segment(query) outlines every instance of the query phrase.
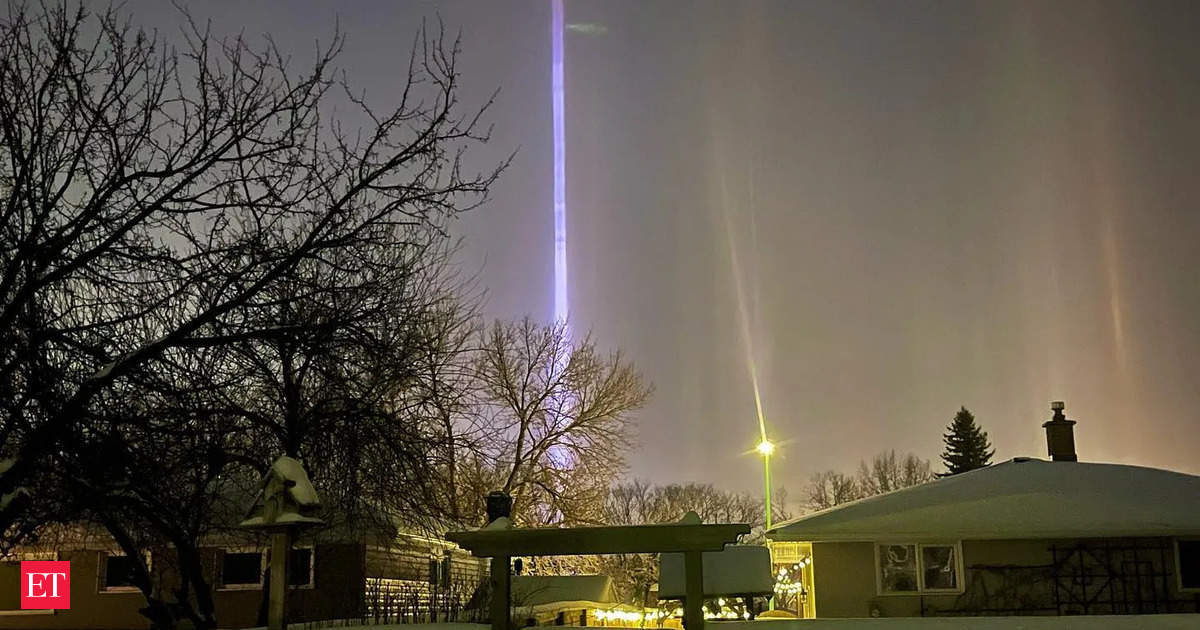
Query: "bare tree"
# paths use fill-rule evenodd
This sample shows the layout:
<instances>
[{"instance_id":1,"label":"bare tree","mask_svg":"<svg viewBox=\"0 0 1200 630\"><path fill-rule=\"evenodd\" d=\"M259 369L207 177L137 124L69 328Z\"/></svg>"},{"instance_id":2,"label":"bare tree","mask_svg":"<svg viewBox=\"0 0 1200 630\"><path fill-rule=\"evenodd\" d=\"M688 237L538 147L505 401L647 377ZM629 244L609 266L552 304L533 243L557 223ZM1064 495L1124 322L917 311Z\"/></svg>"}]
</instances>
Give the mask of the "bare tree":
<instances>
[{"instance_id":1,"label":"bare tree","mask_svg":"<svg viewBox=\"0 0 1200 630\"><path fill-rule=\"evenodd\" d=\"M265 464L282 453L304 461L332 516L351 527L391 526L399 513L416 522L435 513L433 461L427 456L445 439L435 409L452 404L461 393L441 373L429 371L449 363L459 349L445 344L444 329L464 320L456 280L445 272L450 251L437 244L439 233L413 233L381 246L364 245L327 262L304 265L272 288L279 292L275 307L263 315L283 332L268 339L231 344L233 361L223 367L240 379L241 387L222 390L224 407L248 423L253 438L245 455ZM370 260L364 268L347 275L345 256Z\"/></svg>"},{"instance_id":2,"label":"bare tree","mask_svg":"<svg viewBox=\"0 0 1200 630\"><path fill-rule=\"evenodd\" d=\"M243 441L244 428L233 418L208 404L212 375L203 370L208 354L224 352L222 347L197 349L201 359L182 367L196 367L195 377L158 370L140 375L135 388L118 387L100 394L80 440L71 439L58 457L70 474L59 474L42 498L57 497L56 506L65 507L58 517L75 519L74 525L99 523L134 564L133 582L145 596L148 604L142 611L155 628L167 628L186 618L196 627L207 627L215 615L208 575L199 555L201 540L218 525L240 515L257 481L252 468L234 466L235 446ZM154 548L158 568L170 568L178 577L164 593L164 584L153 578L142 552Z\"/></svg>"},{"instance_id":3,"label":"bare tree","mask_svg":"<svg viewBox=\"0 0 1200 630\"><path fill-rule=\"evenodd\" d=\"M814 510L825 509L855 500L925 483L934 479L930 463L910 453L900 459L893 450L880 453L873 457L869 466L865 460L860 463L856 477L831 470L817 473L810 479L807 507Z\"/></svg>"},{"instance_id":4,"label":"bare tree","mask_svg":"<svg viewBox=\"0 0 1200 630\"><path fill-rule=\"evenodd\" d=\"M631 525L665 523L677 521L689 511L696 512L704 523L748 523L757 530L758 534L747 537L747 542L760 535L765 524L764 504L761 496L720 490L709 484L673 484L657 487L640 479L612 486L605 502L605 522L614 525ZM658 581L658 554L621 554L600 557L596 562L596 569L613 578L615 587L624 600L640 604L647 602L650 587ZM776 512L782 518L789 516L784 512Z\"/></svg>"},{"instance_id":5,"label":"bare tree","mask_svg":"<svg viewBox=\"0 0 1200 630\"><path fill-rule=\"evenodd\" d=\"M482 334L476 371L480 387L478 405L480 421L487 427L487 441L482 445L494 463L489 466L498 488L512 495L519 519L532 524L599 522L605 493L624 468L624 455L630 444L629 414L643 405L651 390L619 353L603 355L587 337L573 345L564 325L542 326L527 318L515 323L497 322Z\"/></svg>"},{"instance_id":6,"label":"bare tree","mask_svg":"<svg viewBox=\"0 0 1200 630\"><path fill-rule=\"evenodd\" d=\"M898 460L895 450L880 453L873 457L869 466L865 461L860 462L857 479L858 488L863 496L871 496L881 494L931 481L935 478L929 460L923 460L910 452Z\"/></svg>"},{"instance_id":7,"label":"bare tree","mask_svg":"<svg viewBox=\"0 0 1200 630\"><path fill-rule=\"evenodd\" d=\"M190 446L226 454L230 440L247 439L239 430L218 431L216 410L186 398L224 385L191 381L196 362L226 364L234 358L196 352L248 345L283 348L291 341L346 328L278 315L314 296L284 291L298 280L324 291L323 273L352 279L348 300L375 277L376 252L406 240L414 228L440 229L445 219L481 203L504 165L476 174L464 173L463 152L488 138L479 121L484 108L462 112L458 101L457 44L422 30L415 42L399 104L381 113L339 78L333 65L342 38L319 50L315 62L299 74L269 39L258 47L240 37L221 39L190 19L178 47L135 28L114 8L93 15L81 6L12 7L0 23L0 456L0 529L11 544L34 504L27 497L49 479L82 480L115 497L135 469L106 470L106 442L122 445L137 463L137 449L181 454ZM176 543L197 534L149 518L154 505L174 510L197 487L209 492L227 464L215 454L211 464L172 471L163 481L194 475L192 483L160 487L144 483L120 513ZM344 127L329 113L334 100L353 105L365 128ZM213 628L216 617L201 602L193 622ZM289 428L279 441L289 453L304 442ZM214 411L189 417L163 413L180 407ZM371 395L394 389L395 383L371 382ZM209 590L198 573L194 594ZM71 492L86 497L88 485Z\"/></svg>"},{"instance_id":8,"label":"bare tree","mask_svg":"<svg viewBox=\"0 0 1200 630\"><path fill-rule=\"evenodd\" d=\"M854 478L835 471L830 470L814 474L808 487L808 496L807 507L813 510L821 510L859 499L862 495L858 484Z\"/></svg>"},{"instance_id":9,"label":"bare tree","mask_svg":"<svg viewBox=\"0 0 1200 630\"><path fill-rule=\"evenodd\" d=\"M748 494L721 490L710 484L691 483L656 486L642 480L636 480L615 485L610 488L605 503L605 522L611 524L626 524L630 525L663 523L676 521L689 511L695 512L706 523L746 523L759 527L764 524L763 502L761 497Z\"/></svg>"}]
</instances>

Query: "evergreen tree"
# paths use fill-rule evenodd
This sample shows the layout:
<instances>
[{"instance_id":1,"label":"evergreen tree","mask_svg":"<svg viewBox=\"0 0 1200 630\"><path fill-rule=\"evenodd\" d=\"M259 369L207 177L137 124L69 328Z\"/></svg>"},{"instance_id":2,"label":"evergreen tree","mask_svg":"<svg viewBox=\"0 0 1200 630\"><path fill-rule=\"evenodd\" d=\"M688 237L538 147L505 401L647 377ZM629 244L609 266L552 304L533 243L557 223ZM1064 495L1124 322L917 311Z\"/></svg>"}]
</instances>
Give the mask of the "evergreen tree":
<instances>
[{"instance_id":1,"label":"evergreen tree","mask_svg":"<svg viewBox=\"0 0 1200 630\"><path fill-rule=\"evenodd\" d=\"M947 467L947 472L940 475L944 477L965 472L990 465L994 452L988 440L988 434L975 423L975 417L963 406L956 414L943 437L945 449L941 456Z\"/></svg>"}]
</instances>

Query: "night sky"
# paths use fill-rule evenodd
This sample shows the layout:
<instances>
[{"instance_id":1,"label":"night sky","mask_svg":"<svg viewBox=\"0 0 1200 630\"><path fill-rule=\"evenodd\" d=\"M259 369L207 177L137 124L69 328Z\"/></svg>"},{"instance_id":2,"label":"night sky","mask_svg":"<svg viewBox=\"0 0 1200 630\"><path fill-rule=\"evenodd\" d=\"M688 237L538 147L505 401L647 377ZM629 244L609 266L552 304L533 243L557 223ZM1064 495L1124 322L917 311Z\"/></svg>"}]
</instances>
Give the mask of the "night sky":
<instances>
[{"instance_id":1,"label":"night sky","mask_svg":"<svg viewBox=\"0 0 1200 630\"><path fill-rule=\"evenodd\" d=\"M1065 399L1082 460L1132 463L1200 473L1200 36L1200 5L1192 2L698 2L566 0L566 62L567 197L572 325L608 348L622 348L657 387L651 404L638 415L640 450L630 454L631 474L658 482L705 481L733 489L758 490L757 430L748 357L755 361L769 433L782 443L772 475L797 498L811 473L829 467L851 472L861 459L890 448L937 460L943 430L961 404L972 410L996 446L996 460L1046 454L1042 428L1050 400ZM339 64L380 105L395 97L412 37L423 17L462 33L463 102L478 103L499 87L493 143L471 158L480 168L520 148L491 203L461 220L462 263L487 287L489 316L551 318L553 248L549 0L518 2L193 2L196 17L212 18L215 32L269 33L300 62L339 25L349 39ZM127 2L136 22L174 34L179 19L167 2Z\"/></svg>"}]
</instances>

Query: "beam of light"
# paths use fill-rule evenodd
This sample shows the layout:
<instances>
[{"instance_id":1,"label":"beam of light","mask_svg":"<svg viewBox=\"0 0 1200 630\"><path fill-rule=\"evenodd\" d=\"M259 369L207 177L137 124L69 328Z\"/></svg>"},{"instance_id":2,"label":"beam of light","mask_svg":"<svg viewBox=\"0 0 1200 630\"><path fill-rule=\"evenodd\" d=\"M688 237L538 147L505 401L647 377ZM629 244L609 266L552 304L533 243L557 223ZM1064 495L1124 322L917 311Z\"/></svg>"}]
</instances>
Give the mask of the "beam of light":
<instances>
[{"instance_id":1,"label":"beam of light","mask_svg":"<svg viewBox=\"0 0 1200 630\"><path fill-rule=\"evenodd\" d=\"M737 216L748 223L752 250L757 251L758 232L756 223L755 166L752 149L749 156L728 138L745 138L739 134L721 136L721 131L729 119L717 104L721 101L721 91L708 94L706 115L714 178L719 188L719 197L716 203L720 215L717 229L723 229L735 292L738 320L747 369L753 391L755 414L759 431L759 444L770 444L769 451L774 452L779 443L772 443L768 438L758 372L758 355L752 328L758 328L759 298L759 283L753 268L748 275L743 268L734 227L734 205L739 199L747 211ZM747 194L732 195L726 174L739 171L746 173L748 185ZM758 15L754 25L762 27L762 16ZM761 102L761 95L749 95L753 101ZM771 455L759 451L767 461ZM759 41L759 37L748 37L751 42ZM767 496L768 503L770 491L768 481Z\"/></svg>"},{"instance_id":2,"label":"beam of light","mask_svg":"<svg viewBox=\"0 0 1200 630\"><path fill-rule=\"evenodd\" d=\"M604 36L608 31L607 27L602 24L591 22L585 22L583 23L575 23L567 24L566 29L570 31L592 36Z\"/></svg>"},{"instance_id":3,"label":"beam of light","mask_svg":"<svg viewBox=\"0 0 1200 630\"><path fill-rule=\"evenodd\" d=\"M554 317L556 323L566 326L568 321L567 242L565 189L565 135L564 112L564 43L563 0L552 0L552 102L554 161L554 278Z\"/></svg>"},{"instance_id":4,"label":"beam of light","mask_svg":"<svg viewBox=\"0 0 1200 630\"><path fill-rule=\"evenodd\" d=\"M1120 279L1121 265L1117 237L1111 216L1106 212L1101 216L1103 261L1107 283L1114 349L1117 366L1124 380L1129 379L1122 301L1122 289Z\"/></svg>"},{"instance_id":5,"label":"beam of light","mask_svg":"<svg viewBox=\"0 0 1200 630\"><path fill-rule=\"evenodd\" d=\"M736 241L734 237L733 223L729 206L729 196L723 170L718 168L718 176L721 192L720 208L723 222L722 227L726 237L727 249L730 259L741 333L754 399L757 422L760 433L760 443L768 441L758 379L753 340L750 328L750 318L747 305L747 299Z\"/></svg>"}]
</instances>

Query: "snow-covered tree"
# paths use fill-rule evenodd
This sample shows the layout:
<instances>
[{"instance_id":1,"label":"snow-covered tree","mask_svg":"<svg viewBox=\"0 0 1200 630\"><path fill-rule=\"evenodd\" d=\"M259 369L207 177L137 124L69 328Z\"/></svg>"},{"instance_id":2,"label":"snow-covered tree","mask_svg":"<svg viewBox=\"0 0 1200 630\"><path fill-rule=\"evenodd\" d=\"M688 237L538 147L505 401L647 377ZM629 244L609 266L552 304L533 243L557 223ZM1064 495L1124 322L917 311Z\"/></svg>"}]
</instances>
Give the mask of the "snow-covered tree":
<instances>
[{"instance_id":1,"label":"snow-covered tree","mask_svg":"<svg viewBox=\"0 0 1200 630\"><path fill-rule=\"evenodd\" d=\"M988 434L976 424L974 416L964 406L956 414L943 437L945 448L941 456L947 471L942 476L954 475L990 465L994 452L988 439Z\"/></svg>"}]
</instances>

